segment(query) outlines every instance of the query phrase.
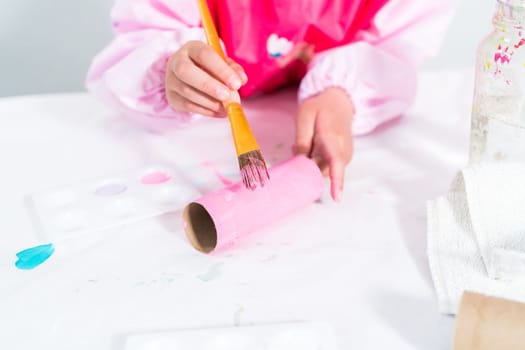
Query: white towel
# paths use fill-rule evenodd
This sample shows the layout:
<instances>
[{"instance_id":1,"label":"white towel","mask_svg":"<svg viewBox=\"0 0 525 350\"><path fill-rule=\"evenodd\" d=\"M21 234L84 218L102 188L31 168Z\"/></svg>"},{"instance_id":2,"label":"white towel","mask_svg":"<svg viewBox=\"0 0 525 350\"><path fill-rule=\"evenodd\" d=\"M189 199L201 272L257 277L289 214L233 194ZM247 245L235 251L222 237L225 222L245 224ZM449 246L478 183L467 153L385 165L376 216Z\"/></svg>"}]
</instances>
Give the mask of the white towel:
<instances>
[{"instance_id":1,"label":"white towel","mask_svg":"<svg viewBox=\"0 0 525 350\"><path fill-rule=\"evenodd\" d=\"M502 163L483 163L479 165L469 167L463 171L464 181L471 221L478 245L489 276L493 278L503 277L499 273L505 271L508 278L512 278L514 266L508 263L523 260L517 267L516 274L523 271L523 262L525 262L525 164L519 163ZM506 251L514 257L507 260ZM516 258L522 254L522 259Z\"/></svg>"},{"instance_id":2,"label":"white towel","mask_svg":"<svg viewBox=\"0 0 525 350\"><path fill-rule=\"evenodd\" d=\"M430 266L441 310L446 313L455 313L463 290L468 290L525 302L525 164L501 163L486 163L469 167L457 175L452 184L448 194L428 203L428 251Z\"/></svg>"}]
</instances>

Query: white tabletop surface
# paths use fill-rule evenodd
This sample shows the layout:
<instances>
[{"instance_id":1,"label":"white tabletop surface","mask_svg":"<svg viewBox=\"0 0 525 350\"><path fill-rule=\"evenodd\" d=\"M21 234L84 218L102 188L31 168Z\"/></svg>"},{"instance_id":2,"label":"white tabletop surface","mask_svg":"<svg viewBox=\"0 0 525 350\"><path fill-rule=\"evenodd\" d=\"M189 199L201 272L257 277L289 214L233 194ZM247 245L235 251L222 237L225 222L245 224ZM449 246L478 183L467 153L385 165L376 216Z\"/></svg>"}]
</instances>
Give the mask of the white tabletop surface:
<instances>
[{"instance_id":1,"label":"white tabletop surface","mask_svg":"<svg viewBox=\"0 0 525 350\"><path fill-rule=\"evenodd\" d=\"M170 163L184 172L203 193L222 186L211 169L200 165L207 160L233 180L239 179L228 123L224 120L201 119L189 128L152 132L118 117L87 94L60 94L0 99L0 288L0 349L124 349L125 338L136 333L199 327L246 325L298 320L330 323L334 327L341 349L450 349L455 319L439 314L426 258L426 200L445 192L456 170L465 164L472 92L472 74L468 71L421 73L418 97L404 117L381 128L371 135L357 138L355 156L347 171L346 189L342 204L334 204L326 198L243 239L231 250L208 256L195 251L183 237L178 216L163 216L105 232L96 238L79 238L80 250L56 256L34 270L24 271L14 268L15 252L43 242L29 221L23 201L25 195L159 162ZM267 160L272 164L289 157L293 135L294 91L245 102L247 112Z\"/></svg>"}]
</instances>

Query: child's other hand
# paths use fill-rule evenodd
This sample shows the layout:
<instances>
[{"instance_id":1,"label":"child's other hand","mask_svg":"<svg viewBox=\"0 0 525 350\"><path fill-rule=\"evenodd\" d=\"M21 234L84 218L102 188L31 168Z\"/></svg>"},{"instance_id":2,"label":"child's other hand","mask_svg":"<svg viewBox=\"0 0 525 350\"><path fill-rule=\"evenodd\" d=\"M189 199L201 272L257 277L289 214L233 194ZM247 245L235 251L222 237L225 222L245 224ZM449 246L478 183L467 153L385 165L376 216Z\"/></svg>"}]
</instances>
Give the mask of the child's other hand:
<instances>
[{"instance_id":1,"label":"child's other hand","mask_svg":"<svg viewBox=\"0 0 525 350\"><path fill-rule=\"evenodd\" d=\"M353 148L353 141L351 129L351 123L354 112L353 105L349 97L341 88L329 88L321 93L302 102L299 108L296 120L296 140L293 148L294 154L305 154L317 162L324 176L329 175L331 183L331 196L336 201L340 201L344 183L345 168L352 158Z\"/></svg>"},{"instance_id":2,"label":"child's other hand","mask_svg":"<svg viewBox=\"0 0 525 350\"><path fill-rule=\"evenodd\" d=\"M170 57L167 66L165 81L166 96L169 104L176 111L191 112L214 117L220 117L226 115L221 102L235 97L234 92L247 82L247 77L242 67L230 59L226 62L208 45L199 41L190 41L184 45Z\"/></svg>"}]
</instances>

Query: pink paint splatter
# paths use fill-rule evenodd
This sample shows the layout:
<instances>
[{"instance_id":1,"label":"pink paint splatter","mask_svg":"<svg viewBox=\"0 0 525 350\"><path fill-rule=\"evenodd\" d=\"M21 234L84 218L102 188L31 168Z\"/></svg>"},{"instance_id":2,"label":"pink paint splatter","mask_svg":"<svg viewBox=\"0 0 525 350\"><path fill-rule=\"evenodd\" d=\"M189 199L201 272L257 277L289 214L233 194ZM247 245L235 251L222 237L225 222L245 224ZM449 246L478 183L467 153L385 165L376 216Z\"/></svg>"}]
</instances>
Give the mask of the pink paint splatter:
<instances>
[{"instance_id":1,"label":"pink paint splatter","mask_svg":"<svg viewBox=\"0 0 525 350\"><path fill-rule=\"evenodd\" d=\"M521 38L519 42L518 43L514 45L514 49L515 48L517 49L525 44L525 38Z\"/></svg>"},{"instance_id":2,"label":"pink paint splatter","mask_svg":"<svg viewBox=\"0 0 525 350\"><path fill-rule=\"evenodd\" d=\"M496 51L494 55L494 62L502 64L506 64L510 63L511 60L514 53L514 51L510 50L509 51L510 47L508 46L504 48L499 44ZM512 46L516 49L520 49L519 48L525 45L525 38L520 38L520 40L515 44ZM520 31L520 35L521 37L521 33Z\"/></svg>"},{"instance_id":3,"label":"pink paint splatter","mask_svg":"<svg viewBox=\"0 0 525 350\"><path fill-rule=\"evenodd\" d=\"M206 162L202 162L201 165L209 168L213 170L216 176L223 185L228 186L234 184L234 182L226 178L221 174L216 165L208 161L204 161Z\"/></svg>"},{"instance_id":4,"label":"pink paint splatter","mask_svg":"<svg viewBox=\"0 0 525 350\"><path fill-rule=\"evenodd\" d=\"M509 53L509 46L504 49L502 49L501 45L498 45L497 51L495 52L494 57L494 61L497 63L504 64L509 63L513 54L512 50Z\"/></svg>"}]
</instances>

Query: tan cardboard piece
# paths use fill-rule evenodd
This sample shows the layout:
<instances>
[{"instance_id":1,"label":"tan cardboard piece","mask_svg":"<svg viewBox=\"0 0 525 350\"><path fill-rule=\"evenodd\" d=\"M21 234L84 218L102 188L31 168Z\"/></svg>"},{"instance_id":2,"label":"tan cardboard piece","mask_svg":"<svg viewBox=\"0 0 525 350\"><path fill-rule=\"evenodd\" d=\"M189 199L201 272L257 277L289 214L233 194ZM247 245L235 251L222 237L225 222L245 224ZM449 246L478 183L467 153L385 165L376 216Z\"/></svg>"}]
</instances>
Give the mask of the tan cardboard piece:
<instances>
[{"instance_id":1,"label":"tan cardboard piece","mask_svg":"<svg viewBox=\"0 0 525 350\"><path fill-rule=\"evenodd\" d=\"M466 291L462 297L459 309L457 316L453 350L525 350L525 304Z\"/></svg>"}]
</instances>

